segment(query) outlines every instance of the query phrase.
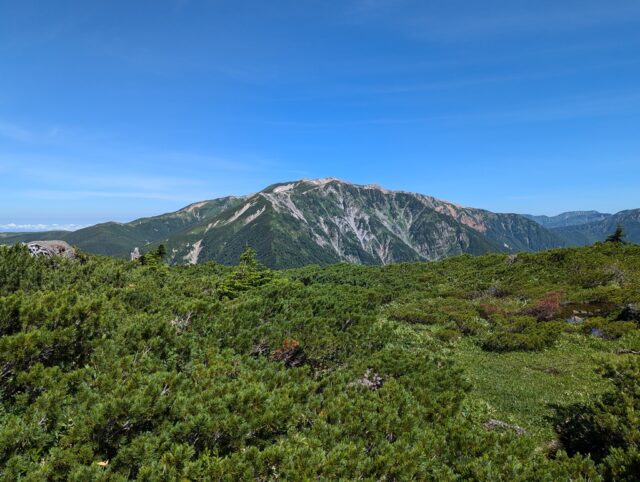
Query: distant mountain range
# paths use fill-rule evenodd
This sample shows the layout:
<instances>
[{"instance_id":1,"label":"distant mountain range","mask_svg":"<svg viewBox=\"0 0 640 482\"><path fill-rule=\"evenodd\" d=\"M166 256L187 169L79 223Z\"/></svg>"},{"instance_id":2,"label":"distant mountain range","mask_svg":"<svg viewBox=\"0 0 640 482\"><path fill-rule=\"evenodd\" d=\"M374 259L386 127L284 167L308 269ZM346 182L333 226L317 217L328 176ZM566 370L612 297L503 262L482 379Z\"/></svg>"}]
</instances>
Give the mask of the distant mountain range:
<instances>
[{"instance_id":1,"label":"distant mountain range","mask_svg":"<svg viewBox=\"0 0 640 482\"><path fill-rule=\"evenodd\" d=\"M248 196L227 197L195 203L175 212L124 223L109 222L71 232L63 231L0 234L0 244L34 240L61 239L88 252L126 258L136 246L145 252L163 243L167 247L169 261L174 264L215 261L227 264L235 263L247 245L256 249L260 260L268 266L279 268L339 262L374 264L437 259L457 254L471 253L534 251L556 247L589 244L606 238L620 222L631 241L640 242L640 210L625 211L612 215L590 211L566 213L553 217L494 213L486 210L464 207L426 195L400 191L391 191L375 185L357 185L332 178L276 183L259 192Z\"/></svg>"},{"instance_id":2,"label":"distant mountain range","mask_svg":"<svg viewBox=\"0 0 640 482\"><path fill-rule=\"evenodd\" d=\"M609 234L613 233L618 225L622 226L626 235L626 239L631 242L640 243L640 209L633 209L619 212L615 214L605 214L599 213L603 218L580 224L567 224L553 228L551 231L563 238L569 245L582 246L592 244L595 242L604 240Z\"/></svg>"},{"instance_id":3,"label":"distant mountain range","mask_svg":"<svg viewBox=\"0 0 640 482\"><path fill-rule=\"evenodd\" d=\"M558 228L581 225L604 220L612 216L611 214L607 214L594 211L570 211L554 216L550 216L540 215L540 216L524 214L524 216L547 228Z\"/></svg>"}]
</instances>

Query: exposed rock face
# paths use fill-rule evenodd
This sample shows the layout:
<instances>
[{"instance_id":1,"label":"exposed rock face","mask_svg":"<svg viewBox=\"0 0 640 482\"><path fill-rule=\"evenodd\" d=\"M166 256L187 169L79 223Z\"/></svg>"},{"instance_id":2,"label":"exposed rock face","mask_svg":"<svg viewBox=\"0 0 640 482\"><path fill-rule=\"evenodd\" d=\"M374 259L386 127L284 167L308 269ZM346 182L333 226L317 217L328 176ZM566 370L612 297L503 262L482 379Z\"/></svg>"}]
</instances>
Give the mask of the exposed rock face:
<instances>
[{"instance_id":1,"label":"exposed rock face","mask_svg":"<svg viewBox=\"0 0 640 482\"><path fill-rule=\"evenodd\" d=\"M64 241L58 240L51 240L49 241L33 241L26 244L31 255L34 256L45 256L49 257L56 256L61 256L72 260L76 255L74 248Z\"/></svg>"},{"instance_id":2,"label":"exposed rock face","mask_svg":"<svg viewBox=\"0 0 640 482\"><path fill-rule=\"evenodd\" d=\"M189 252L184 258L189 264L197 264L199 255L202 250L202 238L194 243L190 251Z\"/></svg>"},{"instance_id":3,"label":"exposed rock face","mask_svg":"<svg viewBox=\"0 0 640 482\"><path fill-rule=\"evenodd\" d=\"M373 185L358 185L330 178L312 180L306 179L272 185L261 191L243 198L229 207L166 240L172 263L215 261L226 264L235 263L245 246L252 246L257 250L259 259L269 267L281 268L305 265L344 262L368 264L382 264L436 259L466 253L507 252L528 251L560 246L562 241L533 221L514 214L497 214L482 210L464 207L429 196L416 193L389 190Z\"/></svg>"}]
</instances>

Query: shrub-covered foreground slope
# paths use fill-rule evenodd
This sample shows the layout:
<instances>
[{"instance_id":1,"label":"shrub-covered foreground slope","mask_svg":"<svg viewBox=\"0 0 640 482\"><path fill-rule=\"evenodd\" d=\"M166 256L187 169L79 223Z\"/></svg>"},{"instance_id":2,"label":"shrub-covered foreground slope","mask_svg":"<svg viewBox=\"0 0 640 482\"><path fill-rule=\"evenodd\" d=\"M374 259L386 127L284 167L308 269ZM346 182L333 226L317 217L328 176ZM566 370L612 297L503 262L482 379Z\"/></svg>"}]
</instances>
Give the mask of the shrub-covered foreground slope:
<instances>
[{"instance_id":1,"label":"shrub-covered foreground slope","mask_svg":"<svg viewBox=\"0 0 640 482\"><path fill-rule=\"evenodd\" d=\"M640 336L637 303L640 299L640 246L607 245L515 255L462 256L432 263L397 264L382 267L338 265L273 272L261 268L248 251L237 268L211 264L167 268L157 257L147 255L142 263L83 255L77 260L30 258L24 247L0 248L0 477L4 480L340 480L636 480L639 472Z\"/></svg>"}]
</instances>

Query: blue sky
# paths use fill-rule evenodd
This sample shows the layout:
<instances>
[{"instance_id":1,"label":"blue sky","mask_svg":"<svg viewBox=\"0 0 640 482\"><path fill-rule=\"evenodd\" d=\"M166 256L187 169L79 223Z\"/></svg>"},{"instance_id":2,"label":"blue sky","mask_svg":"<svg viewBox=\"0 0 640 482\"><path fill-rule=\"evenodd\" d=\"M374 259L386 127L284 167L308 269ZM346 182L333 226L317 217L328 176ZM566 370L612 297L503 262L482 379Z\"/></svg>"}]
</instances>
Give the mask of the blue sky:
<instances>
[{"instance_id":1,"label":"blue sky","mask_svg":"<svg viewBox=\"0 0 640 482\"><path fill-rule=\"evenodd\" d=\"M123 221L173 210L198 200L257 191L271 183L307 177L337 177L357 183L376 183L389 188L421 192L463 204L503 212L553 213L586 208L611 212L640 206L640 8L638 0L495 1L457 0L226 1L164 0L89 1L0 0L0 228L81 225L110 220Z\"/></svg>"}]
</instances>

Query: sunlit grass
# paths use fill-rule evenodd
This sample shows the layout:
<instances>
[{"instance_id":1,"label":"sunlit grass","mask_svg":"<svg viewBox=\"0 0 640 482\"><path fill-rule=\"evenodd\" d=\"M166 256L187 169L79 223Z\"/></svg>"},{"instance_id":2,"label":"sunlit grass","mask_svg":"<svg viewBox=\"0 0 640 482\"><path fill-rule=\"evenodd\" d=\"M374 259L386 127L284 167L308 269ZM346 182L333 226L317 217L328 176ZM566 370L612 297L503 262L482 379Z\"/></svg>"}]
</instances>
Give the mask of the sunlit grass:
<instances>
[{"instance_id":1,"label":"sunlit grass","mask_svg":"<svg viewBox=\"0 0 640 482\"><path fill-rule=\"evenodd\" d=\"M474 387L470 396L470 403L479 402L486 405L488 412L492 417L521 426L532 436L543 442L552 440L554 434L552 424L549 418L553 413L552 405L564 405L589 401L610 387L607 381L597 374L597 369L608 361L612 361L619 356L611 353L613 343L577 335L564 334L553 347L537 352L520 352L498 353L484 351L471 339L461 340L452 351L452 355Z\"/></svg>"}]
</instances>

